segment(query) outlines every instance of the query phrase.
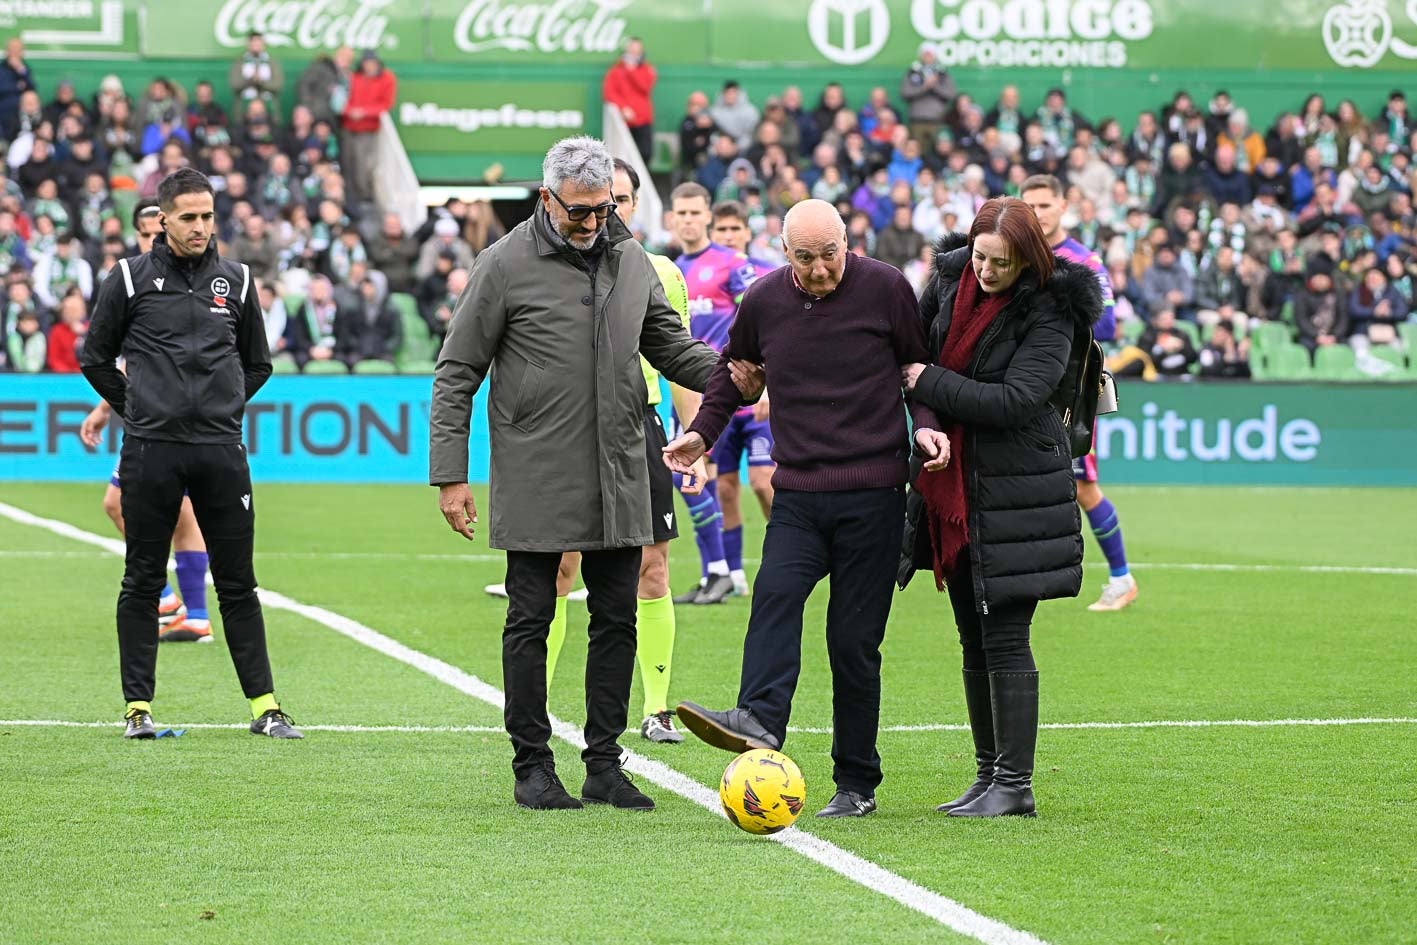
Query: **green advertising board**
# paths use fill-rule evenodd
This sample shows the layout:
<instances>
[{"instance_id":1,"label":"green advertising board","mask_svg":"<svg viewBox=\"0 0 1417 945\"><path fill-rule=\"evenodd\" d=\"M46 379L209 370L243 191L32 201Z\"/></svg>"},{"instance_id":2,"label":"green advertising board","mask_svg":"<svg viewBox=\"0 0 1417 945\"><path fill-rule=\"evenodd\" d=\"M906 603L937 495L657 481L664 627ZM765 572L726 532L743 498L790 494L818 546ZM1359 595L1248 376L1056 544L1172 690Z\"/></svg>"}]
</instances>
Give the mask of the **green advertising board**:
<instances>
[{"instance_id":1,"label":"green advertising board","mask_svg":"<svg viewBox=\"0 0 1417 945\"><path fill-rule=\"evenodd\" d=\"M1320 71L1338 69L1410 70L1417 59L1417 5L1399 0L1315 0L1238 4L1217 0L776 0L434 0L33 0L0 0L0 24L18 19L28 28L88 35L116 29L127 37L135 13L142 12L141 52L161 58L221 58L240 48L248 31L263 31L271 48L308 56L343 45L374 49L393 62L494 63L545 66L609 63L630 35L645 39L652 60L666 65L792 66L899 66L913 59L921 42L937 43L943 62L958 68L1146 70L1189 69ZM5 11L37 11L32 17ZM75 39L73 48L93 40Z\"/></svg>"},{"instance_id":2,"label":"green advertising board","mask_svg":"<svg viewBox=\"0 0 1417 945\"><path fill-rule=\"evenodd\" d=\"M1217 484L1345 486L1417 486L1417 384L1276 385L1272 384L1132 384L1120 385L1120 412L1100 419L1096 447L1104 481L1145 484Z\"/></svg>"},{"instance_id":3,"label":"green advertising board","mask_svg":"<svg viewBox=\"0 0 1417 945\"><path fill-rule=\"evenodd\" d=\"M118 0L0 0L0 35L17 35L23 40L28 55L37 58L49 57L104 59L135 57L138 51L139 5Z\"/></svg>"}]
</instances>

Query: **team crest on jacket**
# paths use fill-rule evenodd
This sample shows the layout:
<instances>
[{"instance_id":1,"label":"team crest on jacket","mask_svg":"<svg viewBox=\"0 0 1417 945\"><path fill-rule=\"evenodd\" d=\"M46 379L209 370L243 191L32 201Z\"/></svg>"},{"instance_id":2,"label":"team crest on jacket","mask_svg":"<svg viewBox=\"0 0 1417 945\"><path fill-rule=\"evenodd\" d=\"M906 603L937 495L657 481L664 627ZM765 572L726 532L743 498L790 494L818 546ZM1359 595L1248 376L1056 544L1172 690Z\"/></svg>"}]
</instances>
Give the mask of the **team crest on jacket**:
<instances>
[{"instance_id":1,"label":"team crest on jacket","mask_svg":"<svg viewBox=\"0 0 1417 945\"><path fill-rule=\"evenodd\" d=\"M230 283L223 277L215 277L211 284L211 291L214 296L221 297L229 295L230 289ZM217 304L224 304L224 302L220 302Z\"/></svg>"}]
</instances>

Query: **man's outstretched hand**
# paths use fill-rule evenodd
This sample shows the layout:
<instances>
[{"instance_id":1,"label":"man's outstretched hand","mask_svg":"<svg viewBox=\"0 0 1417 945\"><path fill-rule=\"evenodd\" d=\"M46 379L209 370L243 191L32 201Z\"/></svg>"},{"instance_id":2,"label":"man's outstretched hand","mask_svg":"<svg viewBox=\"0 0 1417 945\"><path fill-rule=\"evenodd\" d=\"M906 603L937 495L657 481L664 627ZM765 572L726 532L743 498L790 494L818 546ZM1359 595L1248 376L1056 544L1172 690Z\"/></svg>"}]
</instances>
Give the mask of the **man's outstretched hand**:
<instances>
[{"instance_id":1,"label":"man's outstretched hand","mask_svg":"<svg viewBox=\"0 0 1417 945\"><path fill-rule=\"evenodd\" d=\"M687 432L670 442L662 451L665 464L671 471L686 476L697 475L694 466L706 453L706 445L702 437L697 432Z\"/></svg>"}]
</instances>

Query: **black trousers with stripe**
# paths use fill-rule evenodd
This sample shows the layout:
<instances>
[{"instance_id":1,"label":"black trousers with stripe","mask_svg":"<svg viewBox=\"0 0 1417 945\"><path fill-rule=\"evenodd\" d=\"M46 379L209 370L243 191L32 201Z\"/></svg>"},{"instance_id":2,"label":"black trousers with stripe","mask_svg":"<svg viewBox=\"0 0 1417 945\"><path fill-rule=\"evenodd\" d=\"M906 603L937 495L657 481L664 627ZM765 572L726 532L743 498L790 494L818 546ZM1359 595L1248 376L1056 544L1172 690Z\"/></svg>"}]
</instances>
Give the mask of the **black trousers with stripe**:
<instances>
[{"instance_id":1,"label":"black trousers with stripe","mask_svg":"<svg viewBox=\"0 0 1417 945\"><path fill-rule=\"evenodd\" d=\"M185 489L208 548L209 563L219 603L225 638L244 694L250 699L274 691L253 564L254 506L247 455L242 444L186 444L129 436L123 441L119 469L126 536L126 565L116 611L124 701L151 701L154 694L157 653L158 602L167 575L167 560Z\"/></svg>"}]
</instances>

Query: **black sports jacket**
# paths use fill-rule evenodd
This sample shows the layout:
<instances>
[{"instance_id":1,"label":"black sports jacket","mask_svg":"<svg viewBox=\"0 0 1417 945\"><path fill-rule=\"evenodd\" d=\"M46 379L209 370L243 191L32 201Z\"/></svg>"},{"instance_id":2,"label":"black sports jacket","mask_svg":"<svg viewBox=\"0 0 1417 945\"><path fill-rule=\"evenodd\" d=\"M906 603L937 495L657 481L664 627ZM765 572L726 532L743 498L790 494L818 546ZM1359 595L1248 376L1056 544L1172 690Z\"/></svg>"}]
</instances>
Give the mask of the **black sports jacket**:
<instances>
[{"instance_id":1,"label":"black sports jacket","mask_svg":"<svg viewBox=\"0 0 1417 945\"><path fill-rule=\"evenodd\" d=\"M181 265L160 233L150 252L121 262L99 288L81 360L83 373L94 388L123 419L127 435L188 443L241 443L244 407L273 371L258 296L247 265L219 257L214 239L193 269ZM126 360L126 378L115 364L119 355Z\"/></svg>"}]
</instances>

